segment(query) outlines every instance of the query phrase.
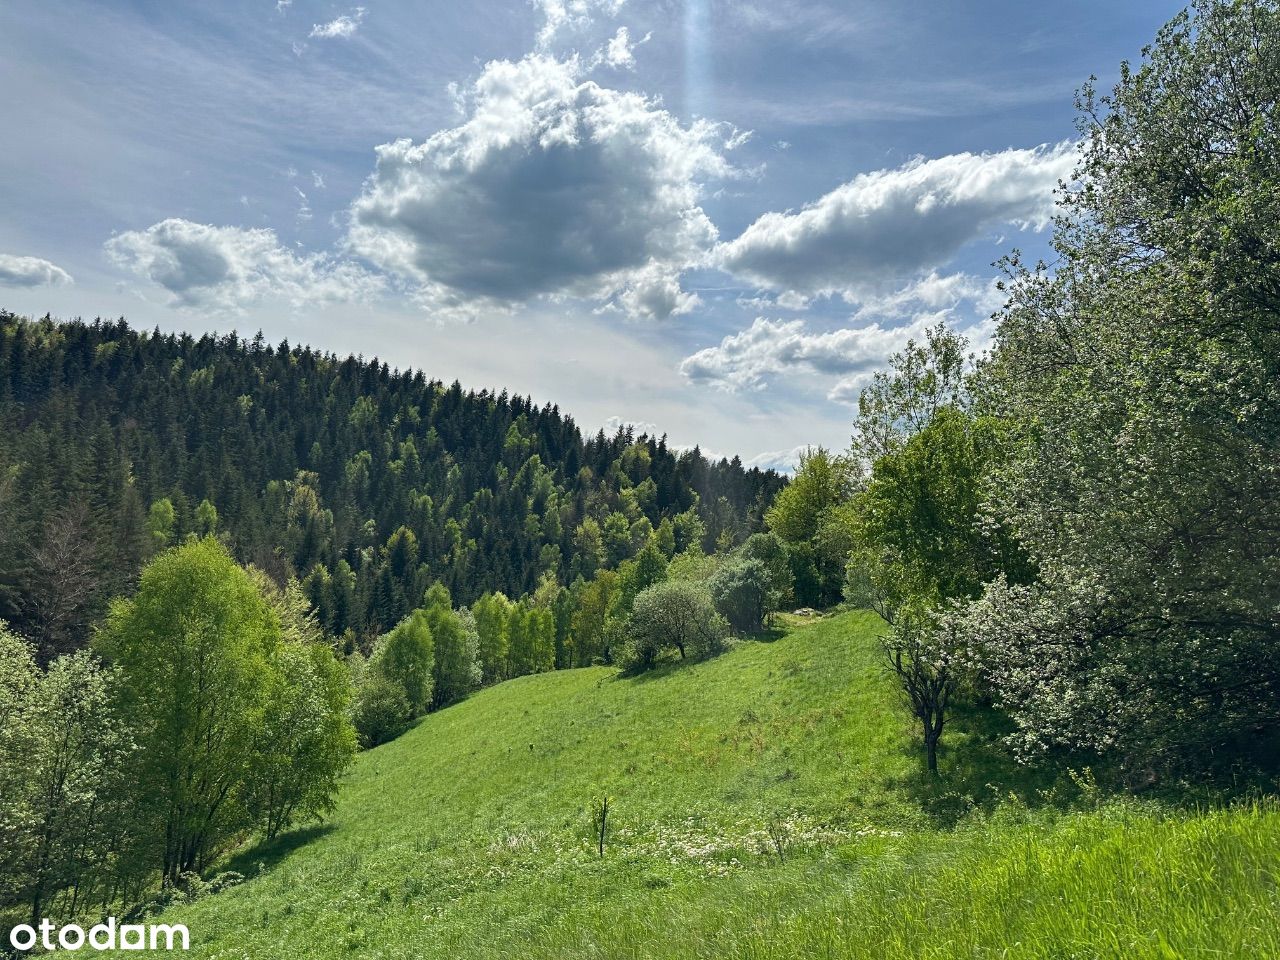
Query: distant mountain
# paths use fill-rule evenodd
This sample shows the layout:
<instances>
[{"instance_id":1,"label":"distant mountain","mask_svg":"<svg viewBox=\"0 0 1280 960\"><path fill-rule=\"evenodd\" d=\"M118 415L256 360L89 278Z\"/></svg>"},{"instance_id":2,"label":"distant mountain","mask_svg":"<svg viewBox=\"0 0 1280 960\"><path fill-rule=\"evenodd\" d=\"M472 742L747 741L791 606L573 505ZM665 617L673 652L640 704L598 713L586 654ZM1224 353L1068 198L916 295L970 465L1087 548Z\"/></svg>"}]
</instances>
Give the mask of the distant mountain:
<instances>
[{"instance_id":1,"label":"distant mountain","mask_svg":"<svg viewBox=\"0 0 1280 960\"><path fill-rule=\"evenodd\" d=\"M656 529L679 549L698 539L706 550L740 541L760 527L763 512L786 481L779 474L668 447L666 440L622 430L588 437L554 405L536 406L525 397L471 391L378 361L228 335L198 337L133 331L125 322L35 321L0 312L0 614L50 653L79 646L109 597L127 588L149 555L189 533L218 532L237 556L282 580L294 575L305 583L334 633L366 636L388 629L419 601L426 584L441 580L461 604L490 589L521 596L549 573L564 584L630 557Z\"/></svg>"}]
</instances>

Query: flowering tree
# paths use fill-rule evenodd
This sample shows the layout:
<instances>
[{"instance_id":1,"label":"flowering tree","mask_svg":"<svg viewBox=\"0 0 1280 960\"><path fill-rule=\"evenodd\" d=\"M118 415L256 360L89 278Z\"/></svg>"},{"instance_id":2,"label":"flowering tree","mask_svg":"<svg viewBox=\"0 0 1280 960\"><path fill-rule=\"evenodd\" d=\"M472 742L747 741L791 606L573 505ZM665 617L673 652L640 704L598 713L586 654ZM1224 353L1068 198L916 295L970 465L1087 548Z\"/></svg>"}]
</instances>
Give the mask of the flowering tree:
<instances>
[{"instance_id":1,"label":"flowering tree","mask_svg":"<svg viewBox=\"0 0 1280 960\"><path fill-rule=\"evenodd\" d=\"M1136 777L1257 752L1280 725L1280 663L1275 642L1280 630L1280 156L1280 5L1272 0L1203 0L1165 26L1137 69L1126 65L1110 97L1086 87L1080 97L1084 146L1076 183L1065 189L1055 232L1056 271L1009 262L1009 304L1000 316L995 357L984 368L976 391L979 407L997 411L1010 425L1008 453L993 486L997 513L1035 557L1041 574L1034 586L993 585L966 618L1000 702L1015 716L1020 748L1081 747L1118 757Z\"/></svg>"}]
</instances>

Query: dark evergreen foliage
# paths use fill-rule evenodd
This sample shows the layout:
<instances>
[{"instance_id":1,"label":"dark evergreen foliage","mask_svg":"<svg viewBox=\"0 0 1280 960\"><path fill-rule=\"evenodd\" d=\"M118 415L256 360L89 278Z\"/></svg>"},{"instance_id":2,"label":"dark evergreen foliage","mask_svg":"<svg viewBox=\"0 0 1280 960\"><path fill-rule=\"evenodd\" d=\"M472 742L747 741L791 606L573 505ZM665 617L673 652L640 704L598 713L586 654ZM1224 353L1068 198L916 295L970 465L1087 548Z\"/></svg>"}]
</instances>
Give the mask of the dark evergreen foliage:
<instances>
[{"instance_id":1,"label":"dark evergreen foliage","mask_svg":"<svg viewBox=\"0 0 1280 960\"><path fill-rule=\"evenodd\" d=\"M279 581L298 576L328 632L358 643L390 629L421 602L426 586L441 581L459 604L469 604L489 589L520 597L549 572L565 584L597 560L578 557L582 520L630 535L609 544L625 558L641 548L650 530L691 510L701 520L704 546L740 541L755 531L784 478L728 460L716 462L628 429L587 437L555 406L428 379L422 372L394 370L381 360L337 356L256 337L145 333L118 322L30 320L0 312L0 616L37 641L44 658L80 645L109 597L127 590L142 563L160 547L213 526L239 560L255 564Z\"/></svg>"}]
</instances>

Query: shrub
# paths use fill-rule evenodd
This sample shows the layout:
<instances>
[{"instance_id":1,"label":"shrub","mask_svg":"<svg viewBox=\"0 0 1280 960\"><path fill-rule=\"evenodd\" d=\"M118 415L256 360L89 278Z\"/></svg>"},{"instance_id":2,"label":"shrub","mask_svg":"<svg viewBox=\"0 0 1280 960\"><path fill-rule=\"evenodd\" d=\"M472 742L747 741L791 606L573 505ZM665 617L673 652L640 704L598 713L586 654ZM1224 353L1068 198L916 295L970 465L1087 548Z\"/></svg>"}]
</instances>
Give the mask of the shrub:
<instances>
[{"instance_id":1,"label":"shrub","mask_svg":"<svg viewBox=\"0 0 1280 960\"><path fill-rule=\"evenodd\" d=\"M738 559L724 567L714 576L709 585L716 610L723 616L734 629L742 631L755 631L761 629L767 609L770 589L767 570L761 561L750 559Z\"/></svg>"},{"instance_id":2,"label":"shrub","mask_svg":"<svg viewBox=\"0 0 1280 960\"><path fill-rule=\"evenodd\" d=\"M371 748L392 739L404 730L412 715L411 706L402 686L376 671L369 670L358 685L352 707L352 719L362 747Z\"/></svg>"},{"instance_id":3,"label":"shrub","mask_svg":"<svg viewBox=\"0 0 1280 960\"><path fill-rule=\"evenodd\" d=\"M723 618L716 612L706 589L694 583L674 581L663 581L643 590L636 596L626 632L627 637L618 660L625 670L642 670L651 668L663 652L674 648L682 659L688 657L701 658L711 656L723 650L727 626Z\"/></svg>"}]
</instances>

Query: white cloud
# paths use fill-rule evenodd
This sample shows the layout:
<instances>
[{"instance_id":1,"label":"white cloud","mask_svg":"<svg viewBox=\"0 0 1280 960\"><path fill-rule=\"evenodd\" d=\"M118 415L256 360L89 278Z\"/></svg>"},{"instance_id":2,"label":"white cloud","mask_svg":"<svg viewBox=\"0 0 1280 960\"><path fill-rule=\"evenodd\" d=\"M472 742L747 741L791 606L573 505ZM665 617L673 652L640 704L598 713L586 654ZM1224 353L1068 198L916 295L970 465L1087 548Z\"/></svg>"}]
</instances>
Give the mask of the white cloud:
<instances>
[{"instance_id":1,"label":"white cloud","mask_svg":"<svg viewBox=\"0 0 1280 960\"><path fill-rule=\"evenodd\" d=\"M800 312L807 311L810 306L810 298L792 291L787 291L777 295L766 295L760 294L750 297L739 297L734 301L739 307L759 311L784 310L794 312Z\"/></svg>"},{"instance_id":2,"label":"white cloud","mask_svg":"<svg viewBox=\"0 0 1280 960\"><path fill-rule=\"evenodd\" d=\"M452 309L497 310L539 297L587 297L634 316L660 318L689 310L697 301L678 286L681 271L708 252L717 231L698 203L704 180L732 175L721 126L703 120L686 127L654 101L639 94L616 91L583 79L580 62L533 54L520 61L491 61L463 98L468 115L460 126L440 131L418 145L405 138L377 147L377 167L350 211L349 247L383 268L421 285L423 300Z\"/></svg>"},{"instance_id":3,"label":"white cloud","mask_svg":"<svg viewBox=\"0 0 1280 960\"><path fill-rule=\"evenodd\" d=\"M313 212L309 204L307 194L295 185L294 189L299 199L299 206L296 215L296 219L300 224L309 221L313 218Z\"/></svg>"},{"instance_id":4,"label":"white cloud","mask_svg":"<svg viewBox=\"0 0 1280 960\"><path fill-rule=\"evenodd\" d=\"M655 423L644 421L638 421L614 415L607 418L602 425L605 434L611 436L615 434L621 429L630 427L636 436L645 435L655 438L663 437L664 433Z\"/></svg>"},{"instance_id":5,"label":"white cloud","mask_svg":"<svg viewBox=\"0 0 1280 960\"><path fill-rule=\"evenodd\" d=\"M832 375L849 374L873 367L887 356L896 340L893 332L874 324L861 329L843 329L822 333L810 332L805 320L773 320L759 316L748 329L724 337L719 345L701 350L681 362L680 370L690 380L732 391L761 388L774 376L800 371Z\"/></svg>"},{"instance_id":6,"label":"white cloud","mask_svg":"<svg viewBox=\"0 0 1280 960\"><path fill-rule=\"evenodd\" d=\"M0 254L0 286L34 287L39 286L68 284L72 282L72 277L68 272L47 260L35 257Z\"/></svg>"},{"instance_id":7,"label":"white cloud","mask_svg":"<svg viewBox=\"0 0 1280 960\"><path fill-rule=\"evenodd\" d=\"M548 51L562 33L582 31L592 24L595 14L602 14L609 17L617 15L626 0L531 0L543 15L543 23L537 35L537 50Z\"/></svg>"},{"instance_id":8,"label":"white cloud","mask_svg":"<svg viewBox=\"0 0 1280 960\"><path fill-rule=\"evenodd\" d=\"M604 62L616 68L632 69L635 64L634 48L650 41L652 35L650 31L642 39L633 43L630 39L629 29L622 25L608 42L601 55Z\"/></svg>"},{"instance_id":9,"label":"white cloud","mask_svg":"<svg viewBox=\"0 0 1280 960\"><path fill-rule=\"evenodd\" d=\"M309 34L309 38L331 39L340 38L349 38L356 33L366 14L366 8L358 5L351 14L342 16L323 24L314 24Z\"/></svg>"},{"instance_id":10,"label":"white cloud","mask_svg":"<svg viewBox=\"0 0 1280 960\"><path fill-rule=\"evenodd\" d=\"M1069 178L1076 158L1076 144L1065 142L1056 145L983 154L961 153L928 160L917 158L899 168L862 174L797 212L769 212L759 218L736 239L718 245L714 256L719 267L758 285L812 296L837 293L856 301L946 263L960 248L992 225L1005 224L1041 230L1048 224L1054 209L1053 191L1059 180Z\"/></svg>"},{"instance_id":11,"label":"white cloud","mask_svg":"<svg viewBox=\"0 0 1280 960\"><path fill-rule=\"evenodd\" d=\"M296 305L369 299L382 291L386 282L354 263L317 254L298 256L282 246L273 230L210 226L181 219L167 219L141 231L128 231L113 237L104 246L111 261L166 289L176 305L233 310L267 298L280 298Z\"/></svg>"},{"instance_id":12,"label":"white cloud","mask_svg":"<svg viewBox=\"0 0 1280 960\"><path fill-rule=\"evenodd\" d=\"M787 450L771 451L759 454L743 461L743 465L748 469L755 467L765 471L770 470L789 475L793 473L798 469L801 457L813 448L812 445L799 445Z\"/></svg>"},{"instance_id":13,"label":"white cloud","mask_svg":"<svg viewBox=\"0 0 1280 960\"><path fill-rule=\"evenodd\" d=\"M976 312L988 317L1003 304L1003 296L997 288L995 279L984 279L965 273L939 274L935 269L902 288L884 295L865 298L860 301L858 310L853 316L854 322L877 318L900 318L915 314L922 308L931 310L952 309L966 301L970 302ZM784 300L785 294L778 301Z\"/></svg>"},{"instance_id":14,"label":"white cloud","mask_svg":"<svg viewBox=\"0 0 1280 960\"><path fill-rule=\"evenodd\" d=\"M629 32L626 26L619 28L615 35L609 42L606 48L605 59L611 65L617 67L628 67L634 65L634 58L633 49L629 39Z\"/></svg>"},{"instance_id":15,"label":"white cloud","mask_svg":"<svg viewBox=\"0 0 1280 960\"><path fill-rule=\"evenodd\" d=\"M681 363L680 371L688 380L732 392L762 389L775 378L800 376L829 385L827 398L839 402L856 402L860 390L878 369L882 369L890 356L910 340L923 341L926 330L940 322L953 322L950 310L917 314L909 324L892 327L873 322L861 327L812 332L804 320L774 320L758 317L748 329L724 337L720 344L696 352ZM974 350L982 350L990 339L991 323L983 321L970 323L959 331L968 337Z\"/></svg>"},{"instance_id":16,"label":"white cloud","mask_svg":"<svg viewBox=\"0 0 1280 960\"><path fill-rule=\"evenodd\" d=\"M684 291L680 286L678 268L652 260L648 265L619 280L620 286L616 295L601 310L619 310L630 319L660 320L689 313L703 302L696 293Z\"/></svg>"}]
</instances>

